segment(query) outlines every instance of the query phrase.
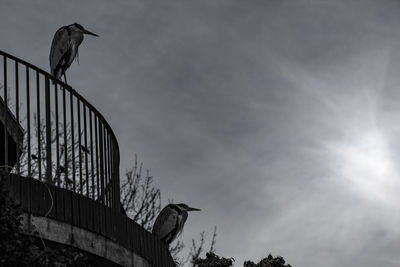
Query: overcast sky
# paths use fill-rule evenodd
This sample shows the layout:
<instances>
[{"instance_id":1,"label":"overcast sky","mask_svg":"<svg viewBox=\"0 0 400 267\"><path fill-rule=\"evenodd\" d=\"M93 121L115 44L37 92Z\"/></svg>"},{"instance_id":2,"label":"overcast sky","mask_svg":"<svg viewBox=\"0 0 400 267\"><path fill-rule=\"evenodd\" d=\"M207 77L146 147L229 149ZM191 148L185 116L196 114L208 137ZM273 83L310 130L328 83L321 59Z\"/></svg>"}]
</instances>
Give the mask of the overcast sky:
<instances>
[{"instance_id":1,"label":"overcast sky","mask_svg":"<svg viewBox=\"0 0 400 267\"><path fill-rule=\"evenodd\" d=\"M241 266L246 259L257 261L269 253L283 256L293 267L382 266L400 266L400 195L400 74L400 1L375 1L288 1L226 1L218 0L196 1L103 0L89 1L28 1L0 0L0 49L48 70L50 45L55 31L61 26L77 22L101 37L86 36L80 48L80 64L74 63L67 72L69 83L95 106L109 122L117 137L121 152L121 171L129 167L136 153L155 178L155 185L161 189L164 205L171 199L201 208L201 212L190 214L184 233L186 243L205 229L209 241L214 225L218 226L217 254L236 258L236 266Z\"/></svg>"}]
</instances>

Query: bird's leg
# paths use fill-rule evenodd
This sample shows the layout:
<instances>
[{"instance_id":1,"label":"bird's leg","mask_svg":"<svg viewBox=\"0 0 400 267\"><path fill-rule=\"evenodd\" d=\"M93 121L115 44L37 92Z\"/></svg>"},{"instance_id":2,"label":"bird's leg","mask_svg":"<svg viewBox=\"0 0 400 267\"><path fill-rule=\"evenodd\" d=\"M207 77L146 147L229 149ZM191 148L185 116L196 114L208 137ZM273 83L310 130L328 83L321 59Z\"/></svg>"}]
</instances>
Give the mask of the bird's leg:
<instances>
[{"instance_id":1,"label":"bird's leg","mask_svg":"<svg viewBox=\"0 0 400 267\"><path fill-rule=\"evenodd\" d=\"M69 84L67 82L66 75L64 72L64 76L65 84Z\"/></svg>"}]
</instances>

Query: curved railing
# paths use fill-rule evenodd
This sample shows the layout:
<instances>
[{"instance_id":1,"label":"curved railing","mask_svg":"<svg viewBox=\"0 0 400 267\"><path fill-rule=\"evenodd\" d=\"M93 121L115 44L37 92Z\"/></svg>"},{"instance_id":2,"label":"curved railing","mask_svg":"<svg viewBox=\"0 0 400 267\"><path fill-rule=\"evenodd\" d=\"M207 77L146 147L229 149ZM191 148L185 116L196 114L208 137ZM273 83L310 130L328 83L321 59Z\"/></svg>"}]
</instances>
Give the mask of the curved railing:
<instances>
[{"instance_id":1,"label":"curved railing","mask_svg":"<svg viewBox=\"0 0 400 267\"><path fill-rule=\"evenodd\" d=\"M117 141L111 128L100 112L75 90L43 70L31 64L4 52L0 51L3 61L0 67L3 78L0 82L2 86L0 94L0 98L5 106L4 114L8 111L14 118L10 120L10 114L4 122L4 140L0 140L4 145L5 149L4 164L13 173L42 180L98 201L109 207L120 209L119 174L119 149ZM7 130L13 123L19 125L23 132L23 140L17 140L22 147L16 151L15 158L9 159ZM9 166L9 162L17 161L13 166Z\"/></svg>"},{"instance_id":2,"label":"curved railing","mask_svg":"<svg viewBox=\"0 0 400 267\"><path fill-rule=\"evenodd\" d=\"M120 206L119 167L120 157L118 143L111 128L100 112L75 90L40 68L4 52L0 51L0 178L4 177L13 198L20 203L23 209L30 214L56 220L91 231L107 238L142 256L155 266L173 267L175 265L166 247L154 236L142 228L136 223L121 213Z\"/></svg>"}]
</instances>

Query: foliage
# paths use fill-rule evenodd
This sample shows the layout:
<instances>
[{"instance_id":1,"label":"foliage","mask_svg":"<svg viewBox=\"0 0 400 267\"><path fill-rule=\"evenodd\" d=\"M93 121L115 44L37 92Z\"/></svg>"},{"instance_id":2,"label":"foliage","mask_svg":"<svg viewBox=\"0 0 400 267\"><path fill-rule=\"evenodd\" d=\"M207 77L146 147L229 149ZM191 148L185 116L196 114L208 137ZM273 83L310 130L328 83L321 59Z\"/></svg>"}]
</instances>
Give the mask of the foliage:
<instances>
[{"instance_id":1,"label":"foliage","mask_svg":"<svg viewBox=\"0 0 400 267\"><path fill-rule=\"evenodd\" d=\"M227 259L222 257L223 258L221 258L212 252L208 252L205 259L198 258L193 262L195 267L228 267L233 266L233 263L234 259L232 258Z\"/></svg>"},{"instance_id":2,"label":"foliage","mask_svg":"<svg viewBox=\"0 0 400 267\"><path fill-rule=\"evenodd\" d=\"M219 256L212 252L208 252L205 259L201 259L199 258L194 261L194 267L228 267L233 266L233 263L234 259L232 258L227 259L222 257L221 259ZM285 260L281 257L279 256L274 258L270 253L268 257L263 259L257 264L251 261L245 261L244 263L244 267L291 267L291 265L289 264L285 265Z\"/></svg>"},{"instance_id":3,"label":"foliage","mask_svg":"<svg viewBox=\"0 0 400 267\"><path fill-rule=\"evenodd\" d=\"M21 217L22 212L19 206L14 203L10 198L2 180L0 178L0 266L30 266L39 267L62 266L68 267L69 266L89 266L86 257L81 253L70 248L58 249L53 249L45 246L44 241L41 246L36 244L35 240L31 237L22 233L21 225Z\"/></svg>"},{"instance_id":4,"label":"foliage","mask_svg":"<svg viewBox=\"0 0 400 267\"><path fill-rule=\"evenodd\" d=\"M291 265L289 264L285 265L285 261L282 257L278 256L274 258L270 253L268 256L268 257L263 259L257 264L251 261L248 261L244 262L244 267L291 267Z\"/></svg>"}]
</instances>

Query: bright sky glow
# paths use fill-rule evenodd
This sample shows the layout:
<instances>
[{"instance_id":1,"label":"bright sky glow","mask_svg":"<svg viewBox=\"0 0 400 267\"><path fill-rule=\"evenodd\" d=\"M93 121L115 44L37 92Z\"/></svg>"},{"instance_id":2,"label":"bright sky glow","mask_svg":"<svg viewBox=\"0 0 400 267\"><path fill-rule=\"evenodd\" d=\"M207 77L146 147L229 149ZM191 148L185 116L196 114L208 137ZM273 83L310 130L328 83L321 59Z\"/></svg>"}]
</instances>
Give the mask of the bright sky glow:
<instances>
[{"instance_id":1,"label":"bright sky glow","mask_svg":"<svg viewBox=\"0 0 400 267\"><path fill-rule=\"evenodd\" d=\"M394 165L389 148L383 134L377 130L373 130L353 137L352 139L343 141L337 144L332 144L331 150L339 162L337 170L339 174L350 187L353 190L359 193L368 200L375 201L392 202L395 195L394 188L396 188L398 174Z\"/></svg>"}]
</instances>

